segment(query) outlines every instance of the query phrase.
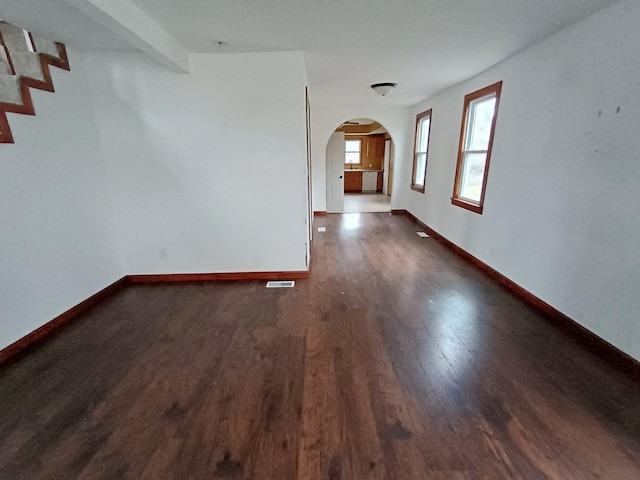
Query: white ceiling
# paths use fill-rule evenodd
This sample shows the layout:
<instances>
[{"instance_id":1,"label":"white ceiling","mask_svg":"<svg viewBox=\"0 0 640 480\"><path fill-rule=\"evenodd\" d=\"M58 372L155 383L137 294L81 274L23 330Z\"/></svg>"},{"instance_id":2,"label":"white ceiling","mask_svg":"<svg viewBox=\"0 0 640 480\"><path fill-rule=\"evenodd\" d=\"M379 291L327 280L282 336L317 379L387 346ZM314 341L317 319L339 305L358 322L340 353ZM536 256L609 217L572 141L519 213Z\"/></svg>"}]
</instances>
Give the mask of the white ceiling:
<instances>
[{"instance_id":1,"label":"white ceiling","mask_svg":"<svg viewBox=\"0 0 640 480\"><path fill-rule=\"evenodd\" d=\"M51 40L62 42L82 51L131 51L135 48L103 25L99 24L76 8L69 4L59 0L54 1L50 0L0 0L0 18Z\"/></svg>"},{"instance_id":2,"label":"white ceiling","mask_svg":"<svg viewBox=\"0 0 640 480\"><path fill-rule=\"evenodd\" d=\"M441 90L477 74L520 50L541 40L617 0L261 0L118 0L119 7L138 7L191 52L257 52L299 50L305 55L313 105L342 106L373 105L413 105ZM0 0L0 16L25 28L46 33L82 51L136 49L122 37L70 6L100 2L96 0ZM387 97L376 96L368 86L378 82L396 82L399 86Z\"/></svg>"},{"instance_id":3,"label":"white ceiling","mask_svg":"<svg viewBox=\"0 0 640 480\"><path fill-rule=\"evenodd\" d=\"M609 4L615 0L293 0L179 0L130 0L172 33L189 51L234 52L297 50L305 51L312 101L325 105L355 105L377 103L384 105L412 105L449 86L475 75L518 51L543 39ZM397 90L385 98L377 97L368 86L377 82L398 82ZM218 39L228 43L222 47L217 46Z\"/></svg>"}]
</instances>

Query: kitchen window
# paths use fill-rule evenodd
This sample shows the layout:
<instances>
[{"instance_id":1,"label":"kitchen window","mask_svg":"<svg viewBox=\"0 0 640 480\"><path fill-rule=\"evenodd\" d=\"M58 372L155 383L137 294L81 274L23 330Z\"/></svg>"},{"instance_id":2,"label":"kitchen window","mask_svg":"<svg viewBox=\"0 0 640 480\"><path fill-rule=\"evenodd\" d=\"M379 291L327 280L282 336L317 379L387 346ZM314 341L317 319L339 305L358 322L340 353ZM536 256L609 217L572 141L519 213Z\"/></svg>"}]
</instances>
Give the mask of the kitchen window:
<instances>
[{"instance_id":1,"label":"kitchen window","mask_svg":"<svg viewBox=\"0 0 640 480\"><path fill-rule=\"evenodd\" d=\"M414 140L414 146L413 169L411 187L414 190L423 193L425 192L425 185L427 164L429 144L432 109L416 115L416 128Z\"/></svg>"},{"instance_id":2,"label":"kitchen window","mask_svg":"<svg viewBox=\"0 0 640 480\"><path fill-rule=\"evenodd\" d=\"M460 140L453 195L451 200L453 204L477 213L482 214L491 154L501 90L502 81L465 96Z\"/></svg>"},{"instance_id":3,"label":"kitchen window","mask_svg":"<svg viewBox=\"0 0 640 480\"><path fill-rule=\"evenodd\" d=\"M362 139L357 139L355 140L345 140L345 165L353 166L354 165L361 165L361 153Z\"/></svg>"}]
</instances>

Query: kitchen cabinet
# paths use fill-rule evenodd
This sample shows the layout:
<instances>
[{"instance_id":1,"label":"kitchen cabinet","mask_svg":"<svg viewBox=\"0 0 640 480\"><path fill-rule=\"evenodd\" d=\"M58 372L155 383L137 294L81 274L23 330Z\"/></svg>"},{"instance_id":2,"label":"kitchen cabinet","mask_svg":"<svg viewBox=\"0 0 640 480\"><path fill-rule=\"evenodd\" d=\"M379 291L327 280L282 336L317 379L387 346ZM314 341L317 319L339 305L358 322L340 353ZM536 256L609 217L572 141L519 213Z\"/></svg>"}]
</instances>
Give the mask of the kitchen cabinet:
<instances>
[{"instance_id":1,"label":"kitchen cabinet","mask_svg":"<svg viewBox=\"0 0 640 480\"><path fill-rule=\"evenodd\" d=\"M374 192L382 192L383 179L384 171L348 170L344 170L344 192L347 193Z\"/></svg>"},{"instance_id":2,"label":"kitchen cabinet","mask_svg":"<svg viewBox=\"0 0 640 480\"><path fill-rule=\"evenodd\" d=\"M362 142L361 145L362 152L361 161L362 167L374 170L381 170L383 167L384 145L384 137L381 135L368 135L370 136L354 137L352 138L357 138Z\"/></svg>"},{"instance_id":3,"label":"kitchen cabinet","mask_svg":"<svg viewBox=\"0 0 640 480\"><path fill-rule=\"evenodd\" d=\"M363 171L354 171L344 170L344 192L346 193L361 192L363 188Z\"/></svg>"},{"instance_id":4,"label":"kitchen cabinet","mask_svg":"<svg viewBox=\"0 0 640 480\"><path fill-rule=\"evenodd\" d=\"M367 140L367 153L365 161L366 165L371 165L374 170L382 170L383 166L384 148L384 135L370 135Z\"/></svg>"}]
</instances>

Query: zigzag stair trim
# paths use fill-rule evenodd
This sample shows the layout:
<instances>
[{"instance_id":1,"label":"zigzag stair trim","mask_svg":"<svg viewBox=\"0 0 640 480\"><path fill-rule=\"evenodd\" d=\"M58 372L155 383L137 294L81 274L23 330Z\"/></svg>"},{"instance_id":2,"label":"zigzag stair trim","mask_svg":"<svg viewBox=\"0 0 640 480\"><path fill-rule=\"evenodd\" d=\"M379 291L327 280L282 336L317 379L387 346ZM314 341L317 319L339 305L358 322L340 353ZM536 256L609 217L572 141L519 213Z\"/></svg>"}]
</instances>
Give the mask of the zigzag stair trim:
<instances>
[{"instance_id":1,"label":"zigzag stair trim","mask_svg":"<svg viewBox=\"0 0 640 480\"><path fill-rule=\"evenodd\" d=\"M43 74L44 80L42 81L27 77L20 77L18 80L22 97L22 104L0 102L0 143L14 143L13 137L6 113L15 113L29 115L36 115L30 90L32 88L51 92L55 91L51 76L50 65L64 70L69 71L70 67L65 47L63 43L55 42L58 52L58 58L48 54L38 53Z\"/></svg>"}]
</instances>

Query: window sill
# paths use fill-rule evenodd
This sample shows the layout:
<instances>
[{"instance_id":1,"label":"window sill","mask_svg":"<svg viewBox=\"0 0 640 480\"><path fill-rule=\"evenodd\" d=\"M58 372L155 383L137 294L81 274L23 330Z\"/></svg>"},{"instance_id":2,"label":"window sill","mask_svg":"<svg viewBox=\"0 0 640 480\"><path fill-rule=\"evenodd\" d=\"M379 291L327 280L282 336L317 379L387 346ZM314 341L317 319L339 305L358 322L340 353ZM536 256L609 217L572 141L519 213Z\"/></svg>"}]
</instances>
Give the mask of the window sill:
<instances>
[{"instance_id":1,"label":"window sill","mask_svg":"<svg viewBox=\"0 0 640 480\"><path fill-rule=\"evenodd\" d=\"M452 204L465 209L471 211L475 213L482 214L483 212L483 206L481 205L462 200L454 197L450 199Z\"/></svg>"},{"instance_id":2,"label":"window sill","mask_svg":"<svg viewBox=\"0 0 640 480\"><path fill-rule=\"evenodd\" d=\"M425 186L413 185L411 185L410 188L415 191L421 193L425 194Z\"/></svg>"}]
</instances>

